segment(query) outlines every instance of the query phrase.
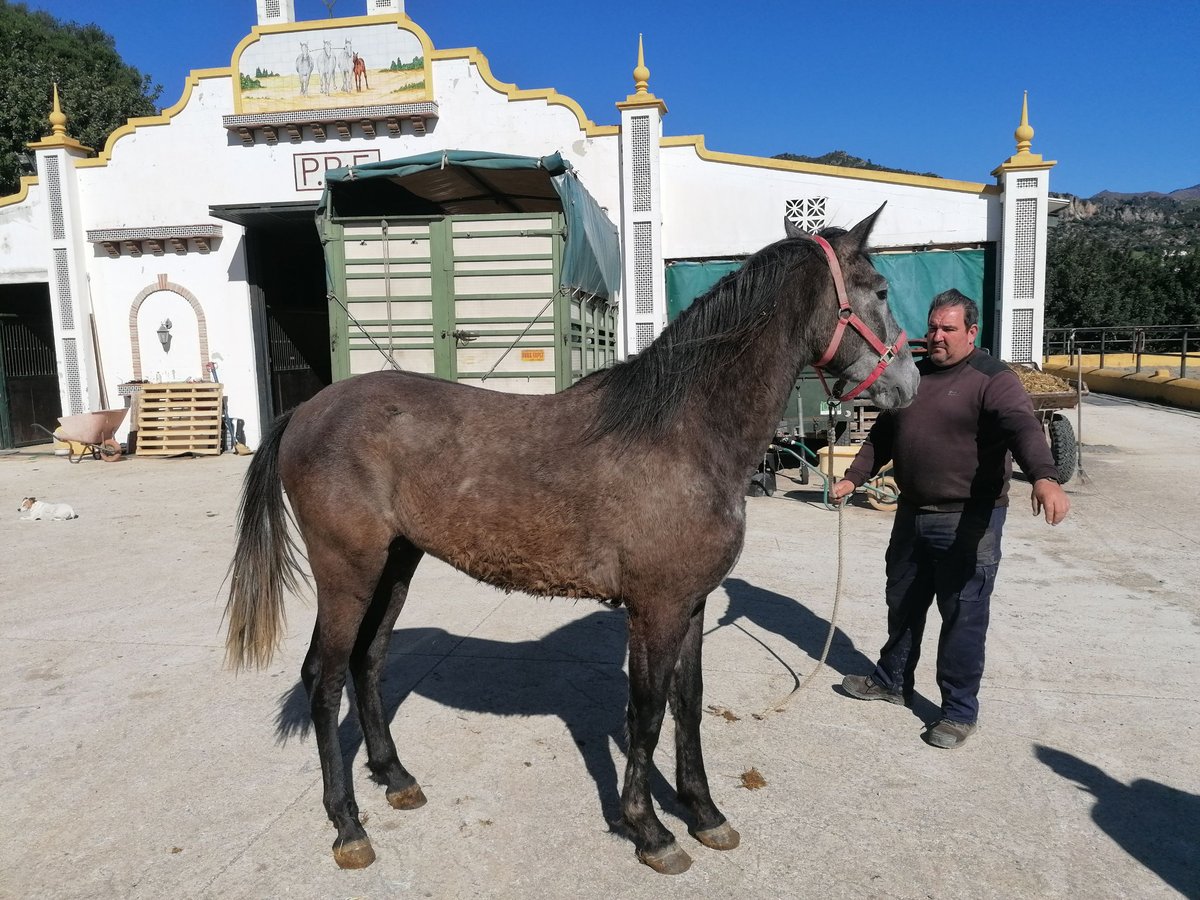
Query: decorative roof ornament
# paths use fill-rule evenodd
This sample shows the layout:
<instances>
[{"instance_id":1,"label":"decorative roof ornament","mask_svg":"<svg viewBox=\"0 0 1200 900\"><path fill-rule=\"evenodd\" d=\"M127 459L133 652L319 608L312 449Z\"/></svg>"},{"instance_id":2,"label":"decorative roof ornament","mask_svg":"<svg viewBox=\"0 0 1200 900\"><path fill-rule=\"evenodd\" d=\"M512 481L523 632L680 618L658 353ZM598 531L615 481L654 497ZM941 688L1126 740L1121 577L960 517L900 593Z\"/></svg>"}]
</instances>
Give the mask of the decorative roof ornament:
<instances>
[{"instance_id":1,"label":"decorative roof ornament","mask_svg":"<svg viewBox=\"0 0 1200 900\"><path fill-rule=\"evenodd\" d=\"M1028 91L1024 91L1023 97L1020 122L1013 134L1016 141L1016 153L1004 162L991 173L996 177L1003 172L1016 169L1047 169L1056 165L1056 161L1048 161L1043 159L1042 155L1031 153L1032 140L1035 132L1029 123L1028 112Z\"/></svg>"},{"instance_id":2,"label":"decorative roof ornament","mask_svg":"<svg viewBox=\"0 0 1200 900\"><path fill-rule=\"evenodd\" d=\"M637 66L633 69L634 93L627 96L626 100L616 104L619 109L642 107L658 107L661 114L666 114L667 110L665 103L648 90L650 71L645 64L643 42L643 35L639 32Z\"/></svg>"},{"instance_id":3,"label":"decorative roof ornament","mask_svg":"<svg viewBox=\"0 0 1200 900\"><path fill-rule=\"evenodd\" d=\"M68 121L66 114L62 111L59 98L57 83L53 83L52 110L47 118L51 127L51 133L44 137L40 141L28 143L27 147L35 150L62 147L92 153L92 148L87 147L68 135L66 126Z\"/></svg>"},{"instance_id":4,"label":"decorative roof ornament","mask_svg":"<svg viewBox=\"0 0 1200 900\"><path fill-rule=\"evenodd\" d=\"M52 134L55 136L67 136L66 128L67 116L62 112L58 94L57 83L53 83L53 105L52 110L48 118L52 128Z\"/></svg>"},{"instance_id":5,"label":"decorative roof ornament","mask_svg":"<svg viewBox=\"0 0 1200 900\"><path fill-rule=\"evenodd\" d=\"M1030 151L1034 130L1028 123L1028 92L1024 91L1021 115L1021 121L1014 133L1016 141L1017 155L1031 155Z\"/></svg>"},{"instance_id":6,"label":"decorative roof ornament","mask_svg":"<svg viewBox=\"0 0 1200 900\"><path fill-rule=\"evenodd\" d=\"M637 65L633 71L633 76L635 84L635 94L648 94L648 82L650 75L650 71L645 64L644 58L643 35L639 32L638 53Z\"/></svg>"}]
</instances>

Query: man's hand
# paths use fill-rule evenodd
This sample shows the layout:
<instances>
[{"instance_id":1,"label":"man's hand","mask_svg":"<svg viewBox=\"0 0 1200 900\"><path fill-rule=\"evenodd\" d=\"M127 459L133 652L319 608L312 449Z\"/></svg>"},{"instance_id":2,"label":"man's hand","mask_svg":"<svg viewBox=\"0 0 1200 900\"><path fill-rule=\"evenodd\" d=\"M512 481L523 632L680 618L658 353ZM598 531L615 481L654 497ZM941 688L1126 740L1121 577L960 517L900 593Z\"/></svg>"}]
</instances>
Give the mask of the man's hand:
<instances>
[{"instance_id":1,"label":"man's hand","mask_svg":"<svg viewBox=\"0 0 1200 900\"><path fill-rule=\"evenodd\" d=\"M830 490L830 498L834 500L840 500L854 492L856 488L853 482L848 479L839 479Z\"/></svg>"},{"instance_id":2,"label":"man's hand","mask_svg":"<svg viewBox=\"0 0 1200 900\"><path fill-rule=\"evenodd\" d=\"M1035 482L1032 489L1031 502L1033 515L1037 516L1044 511L1046 522L1052 525L1057 525L1065 519L1070 509L1070 501L1060 484L1050 478L1043 478Z\"/></svg>"}]
</instances>

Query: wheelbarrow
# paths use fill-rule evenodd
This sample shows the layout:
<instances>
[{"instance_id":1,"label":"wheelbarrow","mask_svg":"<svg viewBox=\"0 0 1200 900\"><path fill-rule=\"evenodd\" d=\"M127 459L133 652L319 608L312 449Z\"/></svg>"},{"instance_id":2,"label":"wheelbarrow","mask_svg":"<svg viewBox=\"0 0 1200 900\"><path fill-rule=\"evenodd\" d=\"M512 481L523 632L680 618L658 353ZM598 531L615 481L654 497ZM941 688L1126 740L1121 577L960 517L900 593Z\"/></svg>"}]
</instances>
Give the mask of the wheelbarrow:
<instances>
[{"instance_id":1,"label":"wheelbarrow","mask_svg":"<svg viewBox=\"0 0 1200 900\"><path fill-rule=\"evenodd\" d=\"M118 408L59 417L60 428L55 433L37 423L32 424L55 439L80 445L84 448L76 456L68 449L68 462L77 463L89 453L92 458L110 462L120 459L122 455L121 445L114 439L115 432L123 424L129 408Z\"/></svg>"}]
</instances>

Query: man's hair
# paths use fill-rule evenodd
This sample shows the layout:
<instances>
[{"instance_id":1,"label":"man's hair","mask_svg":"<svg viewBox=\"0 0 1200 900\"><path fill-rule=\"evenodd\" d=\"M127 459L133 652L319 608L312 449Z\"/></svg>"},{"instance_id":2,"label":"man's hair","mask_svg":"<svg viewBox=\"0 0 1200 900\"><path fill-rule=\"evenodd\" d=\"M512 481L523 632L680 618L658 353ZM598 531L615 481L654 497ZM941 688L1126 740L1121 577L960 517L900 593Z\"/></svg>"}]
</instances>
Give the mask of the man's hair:
<instances>
[{"instance_id":1,"label":"man's hair","mask_svg":"<svg viewBox=\"0 0 1200 900\"><path fill-rule=\"evenodd\" d=\"M965 328L969 328L978 324L979 318L979 309L976 302L955 289L951 289L934 296L929 311L929 317L938 309L955 306L962 306L964 313Z\"/></svg>"}]
</instances>

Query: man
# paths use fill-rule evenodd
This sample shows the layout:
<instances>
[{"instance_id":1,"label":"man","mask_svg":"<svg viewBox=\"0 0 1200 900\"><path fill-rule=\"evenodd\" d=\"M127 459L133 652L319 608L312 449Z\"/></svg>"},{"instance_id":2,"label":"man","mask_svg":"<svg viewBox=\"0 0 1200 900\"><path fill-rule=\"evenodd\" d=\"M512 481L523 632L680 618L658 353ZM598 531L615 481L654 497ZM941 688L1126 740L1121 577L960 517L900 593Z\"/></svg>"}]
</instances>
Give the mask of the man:
<instances>
[{"instance_id":1,"label":"man","mask_svg":"<svg viewBox=\"0 0 1200 900\"><path fill-rule=\"evenodd\" d=\"M886 560L888 635L874 671L867 676L847 675L842 686L851 697L909 705L926 617L935 596L942 619L936 669L942 704L940 720L930 726L925 737L933 747L957 749L976 731L990 599L1001 554L1001 537L1007 511L1012 454L1032 483L1032 512L1055 526L1066 517L1071 503L1056 478L1057 470L1027 392L1007 365L975 348L979 307L963 294L951 289L933 298L928 318L928 356L918 364L922 382L911 406L881 413L843 479L834 484L830 496L841 500L872 477L891 459L900 497Z\"/></svg>"}]
</instances>

